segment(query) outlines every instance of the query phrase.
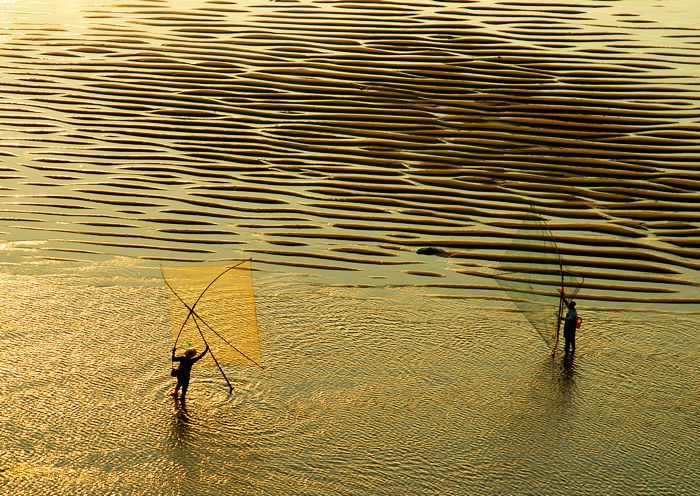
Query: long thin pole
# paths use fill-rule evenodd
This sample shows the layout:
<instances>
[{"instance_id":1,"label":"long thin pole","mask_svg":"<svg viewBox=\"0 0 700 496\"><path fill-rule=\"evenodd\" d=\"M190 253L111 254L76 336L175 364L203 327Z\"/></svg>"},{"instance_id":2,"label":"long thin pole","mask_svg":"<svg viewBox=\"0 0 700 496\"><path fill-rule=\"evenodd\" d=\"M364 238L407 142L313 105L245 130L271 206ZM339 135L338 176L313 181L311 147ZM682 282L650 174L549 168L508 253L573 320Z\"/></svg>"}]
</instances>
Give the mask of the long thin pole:
<instances>
[{"instance_id":1,"label":"long thin pole","mask_svg":"<svg viewBox=\"0 0 700 496\"><path fill-rule=\"evenodd\" d=\"M260 364L251 358L231 343L215 330L201 317L194 311L194 314L205 326L225 343L245 358L254 364L264 370L264 367Z\"/></svg>"},{"instance_id":2,"label":"long thin pole","mask_svg":"<svg viewBox=\"0 0 700 496\"><path fill-rule=\"evenodd\" d=\"M537 210L533 202L531 204L531 208L533 212L537 217L548 233L554 248L555 253L559 267L560 277L560 295L557 316L557 324L555 342L551 352L552 357L554 357L560 339L561 319L563 309L564 289L564 274L563 265L560 252L553 234L551 230Z\"/></svg>"},{"instance_id":3,"label":"long thin pole","mask_svg":"<svg viewBox=\"0 0 700 496\"><path fill-rule=\"evenodd\" d=\"M197 299L191 307L184 302L174 290L165 277L161 266L161 273L163 278L167 285L180 300L190 310L182 325L176 337L175 342L176 343L190 317L194 315L194 309L203 296L212 285L220 278L225 274L231 270L241 265L251 259L247 259L240 262L230 267L225 270L215 278L206 286Z\"/></svg>"},{"instance_id":4,"label":"long thin pole","mask_svg":"<svg viewBox=\"0 0 700 496\"><path fill-rule=\"evenodd\" d=\"M166 284L185 307L189 309L188 319L191 314L196 324L196 319L199 319L204 325L229 346L245 358L254 364L262 369L264 368L263 366L251 358L227 340L222 336L215 330L194 310L194 306L190 307L183 299L168 282L164 279Z\"/></svg>"},{"instance_id":5,"label":"long thin pole","mask_svg":"<svg viewBox=\"0 0 700 496\"><path fill-rule=\"evenodd\" d=\"M181 332L191 315L197 329L205 344L208 348L208 343L202 332L200 327L197 321L197 315L194 309L194 305L191 307L185 303L170 284L164 276L163 278L165 283L170 289L180 300L189 310L188 315L183 324L179 332ZM223 376L232 393L233 389L230 383L219 363L209 346L209 350L213 359ZM200 297L195 304L198 302L201 297L201 294ZM178 332L178 339L180 334ZM176 340L177 343L177 337Z\"/></svg>"},{"instance_id":6,"label":"long thin pole","mask_svg":"<svg viewBox=\"0 0 700 496\"><path fill-rule=\"evenodd\" d=\"M199 319L218 336L219 336L195 311L196 306L207 291L217 280L230 271L241 265L251 259L246 259L226 269L215 278L206 286L192 306L189 306L174 289L165 276L161 266L161 271L164 281L168 287L189 311L176 337L175 342L176 343L190 317L192 317L197 329L205 344L209 349L211 356L229 387L229 393L233 392L233 387L228 379L210 347L197 321ZM250 358L231 344L224 340L231 347L249 360L262 368L259 364Z\"/></svg>"},{"instance_id":7,"label":"long thin pole","mask_svg":"<svg viewBox=\"0 0 700 496\"><path fill-rule=\"evenodd\" d=\"M562 269L561 278L561 289L557 319L557 331L556 336L555 343L552 350L552 357L554 356L559 343L560 335L561 323L561 319L563 311L564 289L564 277Z\"/></svg>"},{"instance_id":8,"label":"long thin pole","mask_svg":"<svg viewBox=\"0 0 700 496\"><path fill-rule=\"evenodd\" d=\"M552 350L552 357L554 357L560 339L561 321L563 311L564 301L565 296L564 295L565 288L564 285L564 272L563 265L556 241L552 233L548 228L553 241L557 257L559 263L560 277L560 295L557 319L557 328L555 344Z\"/></svg>"},{"instance_id":9,"label":"long thin pole","mask_svg":"<svg viewBox=\"0 0 700 496\"><path fill-rule=\"evenodd\" d=\"M193 316L193 320L197 328L197 329L205 344L209 349L211 356L214 361L229 387L229 394L233 392L233 387L224 372L207 341L197 321L198 320L196 316Z\"/></svg>"}]
</instances>

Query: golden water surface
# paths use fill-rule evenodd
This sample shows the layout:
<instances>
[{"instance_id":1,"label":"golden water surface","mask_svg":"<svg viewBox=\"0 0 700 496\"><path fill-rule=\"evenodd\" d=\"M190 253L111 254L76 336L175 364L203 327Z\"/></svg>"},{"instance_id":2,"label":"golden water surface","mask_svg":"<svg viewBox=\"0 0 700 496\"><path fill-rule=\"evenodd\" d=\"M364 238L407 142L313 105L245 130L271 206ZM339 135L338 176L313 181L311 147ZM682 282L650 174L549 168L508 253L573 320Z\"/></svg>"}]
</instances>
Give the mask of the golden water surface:
<instances>
[{"instance_id":1,"label":"golden water surface","mask_svg":"<svg viewBox=\"0 0 700 496\"><path fill-rule=\"evenodd\" d=\"M277 1L177 1L0 0L0 340L0 494L288 495L293 494L695 494L698 463L700 278L700 12L692 0ZM197 365L185 408L171 400L169 311L159 265L221 265L252 257L263 367L225 366L234 395L210 361ZM492 276L533 203L548 223L565 263L586 278L577 303L584 319L573 367L550 357L544 344Z\"/></svg>"}]
</instances>

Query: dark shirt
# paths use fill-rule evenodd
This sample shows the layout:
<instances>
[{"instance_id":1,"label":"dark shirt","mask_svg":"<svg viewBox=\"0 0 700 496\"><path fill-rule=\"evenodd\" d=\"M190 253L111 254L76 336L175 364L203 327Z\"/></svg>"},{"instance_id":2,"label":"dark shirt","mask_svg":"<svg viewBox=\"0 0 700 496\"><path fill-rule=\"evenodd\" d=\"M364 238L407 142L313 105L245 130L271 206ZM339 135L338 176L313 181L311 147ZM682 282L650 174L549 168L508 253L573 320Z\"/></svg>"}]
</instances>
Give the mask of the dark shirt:
<instances>
[{"instance_id":1,"label":"dark shirt","mask_svg":"<svg viewBox=\"0 0 700 496\"><path fill-rule=\"evenodd\" d=\"M191 357L183 356L176 357L173 350L172 357L172 362L180 362L178 369L178 378L189 379L192 367L192 366L206 354L209 348L208 349L208 345L203 352L199 355L195 357Z\"/></svg>"},{"instance_id":2,"label":"dark shirt","mask_svg":"<svg viewBox=\"0 0 700 496\"><path fill-rule=\"evenodd\" d=\"M575 309L569 306L569 302L564 297L563 300L568 309L566 316L564 318L564 331L568 333L575 333L576 329L576 324L578 315Z\"/></svg>"}]
</instances>

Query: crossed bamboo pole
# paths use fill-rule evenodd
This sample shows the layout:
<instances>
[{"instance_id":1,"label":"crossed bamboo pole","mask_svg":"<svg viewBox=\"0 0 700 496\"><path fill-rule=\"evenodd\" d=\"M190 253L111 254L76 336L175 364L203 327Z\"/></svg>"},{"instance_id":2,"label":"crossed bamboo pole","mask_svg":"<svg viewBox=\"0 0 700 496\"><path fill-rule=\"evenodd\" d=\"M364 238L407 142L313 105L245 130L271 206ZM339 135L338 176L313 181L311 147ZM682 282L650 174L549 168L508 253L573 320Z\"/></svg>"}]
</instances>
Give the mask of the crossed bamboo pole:
<instances>
[{"instance_id":1,"label":"crossed bamboo pole","mask_svg":"<svg viewBox=\"0 0 700 496\"><path fill-rule=\"evenodd\" d=\"M257 366L261 368L264 367L248 356L232 344L211 327L195 310L195 308L208 289L220 278L228 272L236 268L249 260L244 260L226 269L209 283L200 294L194 304L190 306L177 292L168 281L163 273L163 280L167 286L184 306L188 309L188 314L181 326L175 340L176 343L191 316L196 327L205 344L209 349L211 356L229 387L229 393L233 392L233 387L228 379L207 341L198 322L199 320L218 337L237 352Z\"/></svg>"}]
</instances>

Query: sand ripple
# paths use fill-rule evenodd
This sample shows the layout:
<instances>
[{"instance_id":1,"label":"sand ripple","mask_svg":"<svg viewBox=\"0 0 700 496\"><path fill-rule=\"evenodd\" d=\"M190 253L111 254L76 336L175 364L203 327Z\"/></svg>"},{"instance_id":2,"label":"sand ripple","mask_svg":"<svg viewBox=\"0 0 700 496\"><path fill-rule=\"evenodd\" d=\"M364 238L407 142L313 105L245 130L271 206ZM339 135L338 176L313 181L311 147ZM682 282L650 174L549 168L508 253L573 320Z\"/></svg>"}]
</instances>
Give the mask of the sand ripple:
<instances>
[{"instance_id":1,"label":"sand ripple","mask_svg":"<svg viewBox=\"0 0 700 496\"><path fill-rule=\"evenodd\" d=\"M41 241L33 250L16 256L86 260L102 255L125 254L147 260L222 260L250 255L269 265L315 268L333 274L357 273L356 283L430 284L444 293L455 287L500 292L491 275L532 202L546 215L567 262L588 276L582 297L590 299L697 303L700 233L700 123L697 65L699 29L680 16L665 23L652 8L628 10L625 2L578 0L566 3L518 1L418 2L295 2L115 3L95 4L66 13L14 12L1 27L3 80L0 88L3 134L0 144L4 238L12 242ZM434 261L414 252L425 245L439 248L451 258Z\"/></svg>"}]
</instances>

